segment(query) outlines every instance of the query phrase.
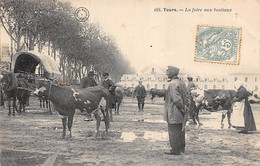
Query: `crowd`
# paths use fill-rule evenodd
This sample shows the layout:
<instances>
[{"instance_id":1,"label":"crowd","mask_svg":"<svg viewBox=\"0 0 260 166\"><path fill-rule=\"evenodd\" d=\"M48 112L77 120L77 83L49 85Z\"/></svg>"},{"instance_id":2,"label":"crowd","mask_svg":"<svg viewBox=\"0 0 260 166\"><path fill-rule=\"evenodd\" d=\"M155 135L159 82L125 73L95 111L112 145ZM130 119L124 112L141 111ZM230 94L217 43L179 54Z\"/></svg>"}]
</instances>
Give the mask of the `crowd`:
<instances>
[{"instance_id":1,"label":"crowd","mask_svg":"<svg viewBox=\"0 0 260 166\"><path fill-rule=\"evenodd\" d=\"M186 86L183 80L178 77L179 72L179 68L172 66L168 66L168 68L166 71L166 75L168 76L169 82L168 88L166 90L165 99L164 116L164 120L168 123L168 128L169 140L171 148L169 152L165 152L165 154L170 155L179 155L185 152L185 124L187 120L187 116L193 116L197 117L198 124L202 124L199 121L198 115L193 115L189 113L196 112L191 110L196 108L193 98L191 94L192 90L197 89L192 77L187 77L188 81L188 85ZM255 123L251 107L248 101L250 94L243 85L240 85L237 92L236 97L232 100L233 105L240 102L240 109L233 110L233 114L237 116L243 120L239 120L240 124L233 123L233 125L236 129L240 130L239 133L248 133L248 131L256 131ZM139 112L143 112L144 108L146 93L146 88L142 85L142 81L140 80L135 88L134 93L137 98Z\"/></svg>"}]
</instances>

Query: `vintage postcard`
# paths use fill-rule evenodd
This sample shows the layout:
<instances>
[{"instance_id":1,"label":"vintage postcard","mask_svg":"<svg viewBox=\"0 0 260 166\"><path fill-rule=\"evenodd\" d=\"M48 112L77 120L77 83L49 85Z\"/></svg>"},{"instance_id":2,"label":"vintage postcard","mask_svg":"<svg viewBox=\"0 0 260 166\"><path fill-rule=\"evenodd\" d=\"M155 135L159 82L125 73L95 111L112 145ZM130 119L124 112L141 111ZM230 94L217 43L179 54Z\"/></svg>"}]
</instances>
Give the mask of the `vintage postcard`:
<instances>
[{"instance_id":1,"label":"vintage postcard","mask_svg":"<svg viewBox=\"0 0 260 166\"><path fill-rule=\"evenodd\" d=\"M35 166L40 165L52 166L69 165L166 165L242 165L258 165L260 161L260 143L259 139L260 117L260 0L213 0L209 2L205 0L98 0L1 0L0 5L0 49L0 118L1 126L0 135L1 165Z\"/></svg>"}]
</instances>

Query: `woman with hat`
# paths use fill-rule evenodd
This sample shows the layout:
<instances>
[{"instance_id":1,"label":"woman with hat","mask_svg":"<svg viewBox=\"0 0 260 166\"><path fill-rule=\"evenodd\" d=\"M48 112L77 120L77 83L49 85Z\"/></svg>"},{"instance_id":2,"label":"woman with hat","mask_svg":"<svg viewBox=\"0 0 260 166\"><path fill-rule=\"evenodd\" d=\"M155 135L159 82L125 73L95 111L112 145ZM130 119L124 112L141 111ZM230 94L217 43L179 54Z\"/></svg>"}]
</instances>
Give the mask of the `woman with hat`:
<instances>
[{"instance_id":1,"label":"woman with hat","mask_svg":"<svg viewBox=\"0 0 260 166\"><path fill-rule=\"evenodd\" d=\"M236 103L233 105L238 105L236 110L234 106L233 108L232 119L232 126L238 129L240 129L242 130L238 132L240 133L244 133L245 134L249 132L247 131L256 131L256 127L254 118L253 114L252 109L248 100L248 98L251 94L251 93L247 91L247 90L243 85L242 83L237 83L239 82L235 83L236 88L239 87L238 90L236 98L234 98L233 102L239 102L238 104ZM242 118L243 117L242 122L240 119L239 121L237 120Z\"/></svg>"}]
</instances>

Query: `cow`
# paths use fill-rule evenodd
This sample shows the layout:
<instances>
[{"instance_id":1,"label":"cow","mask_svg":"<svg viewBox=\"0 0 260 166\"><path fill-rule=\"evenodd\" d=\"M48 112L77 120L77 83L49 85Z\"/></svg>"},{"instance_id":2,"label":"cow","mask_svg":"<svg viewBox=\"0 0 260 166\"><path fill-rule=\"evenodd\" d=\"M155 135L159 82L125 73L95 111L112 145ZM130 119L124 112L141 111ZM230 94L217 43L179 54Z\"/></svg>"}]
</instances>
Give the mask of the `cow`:
<instances>
[{"instance_id":1,"label":"cow","mask_svg":"<svg viewBox=\"0 0 260 166\"><path fill-rule=\"evenodd\" d=\"M151 98L152 102L154 101L152 100L156 97L154 96L163 97L164 97L164 101L165 99L166 90L164 89L159 89L151 88L150 91L150 93L152 97Z\"/></svg>"},{"instance_id":2,"label":"cow","mask_svg":"<svg viewBox=\"0 0 260 166\"><path fill-rule=\"evenodd\" d=\"M122 102L123 98L123 89L122 91L121 87L116 87L115 92L115 115L119 115L119 108Z\"/></svg>"},{"instance_id":3,"label":"cow","mask_svg":"<svg viewBox=\"0 0 260 166\"><path fill-rule=\"evenodd\" d=\"M64 139L66 135L66 124L68 118L68 124L69 134L68 138L72 138L72 130L71 132L72 127L73 119L76 109L89 113L93 113L96 119L96 138L100 137L100 133L99 129L102 115L104 116L104 120L106 128L105 130L106 136L108 135L109 121L109 114L108 110L114 100L114 96L111 95L115 93L111 92L102 86L89 87L83 89L78 87L72 86L64 86L56 84L49 80L48 81L39 81L39 89L36 89L35 93L37 96L40 91L51 100L53 104L54 108L58 112L62 119L63 131L61 138ZM106 100L106 108L101 107L100 109L99 104L103 96ZM111 89L113 91L116 89Z\"/></svg>"},{"instance_id":4,"label":"cow","mask_svg":"<svg viewBox=\"0 0 260 166\"><path fill-rule=\"evenodd\" d=\"M124 88L124 90L123 95L129 97L133 97L134 92L134 88L132 87L126 87L128 88Z\"/></svg>"},{"instance_id":5,"label":"cow","mask_svg":"<svg viewBox=\"0 0 260 166\"><path fill-rule=\"evenodd\" d=\"M44 96L39 95L39 98L38 96L40 103L40 108L47 108L48 109L49 108L49 104L48 99Z\"/></svg>"},{"instance_id":6,"label":"cow","mask_svg":"<svg viewBox=\"0 0 260 166\"><path fill-rule=\"evenodd\" d=\"M222 128L223 126L223 121L226 115L227 115L228 120L229 128L231 127L231 123L230 121L232 110L233 99L236 97L237 93L235 90L228 90L216 89L204 90L204 91L197 89L190 92L194 95L194 101L196 102L196 106L198 110L203 109L203 108L211 112L219 111L218 110L219 106L221 106L223 110L227 110L227 111L222 113L222 117L221 122Z\"/></svg>"}]
</instances>

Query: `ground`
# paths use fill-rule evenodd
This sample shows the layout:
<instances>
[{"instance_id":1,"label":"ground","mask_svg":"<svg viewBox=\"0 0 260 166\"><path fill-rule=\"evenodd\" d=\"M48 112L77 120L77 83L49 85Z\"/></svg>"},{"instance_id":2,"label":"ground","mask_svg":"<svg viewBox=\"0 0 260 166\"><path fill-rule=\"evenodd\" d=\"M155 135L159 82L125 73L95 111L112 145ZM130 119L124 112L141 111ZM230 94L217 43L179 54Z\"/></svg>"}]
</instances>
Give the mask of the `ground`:
<instances>
[{"instance_id":1,"label":"ground","mask_svg":"<svg viewBox=\"0 0 260 166\"><path fill-rule=\"evenodd\" d=\"M32 97L24 115L20 115L8 117L8 112L1 107L1 166L12 165L27 166L41 165L56 166L77 165L81 166L86 165L177 165L213 165L217 166L228 165L258 165L260 162L260 133L257 131L251 134L239 134L236 130L227 128L227 119L225 119L225 125L222 129L220 124L221 112L210 113L205 111L200 113L200 118L203 126L199 127L195 125L188 124L186 131L186 149L185 154L178 156L165 155L164 152L170 149L168 140L167 125L163 120L163 103L162 99L156 98L154 104L147 98L143 116L138 112L136 101L126 97L120 111L120 115L114 115L114 120L111 124L109 132L109 139L95 140L95 121L87 122L83 120L84 116L78 112L75 116L72 131L73 136L72 139L61 139L62 127L61 118L57 115L51 115L48 111L39 108L39 101ZM260 105L254 104L252 106L258 130L260 129ZM102 123L101 130L104 131L104 124Z\"/></svg>"}]
</instances>

